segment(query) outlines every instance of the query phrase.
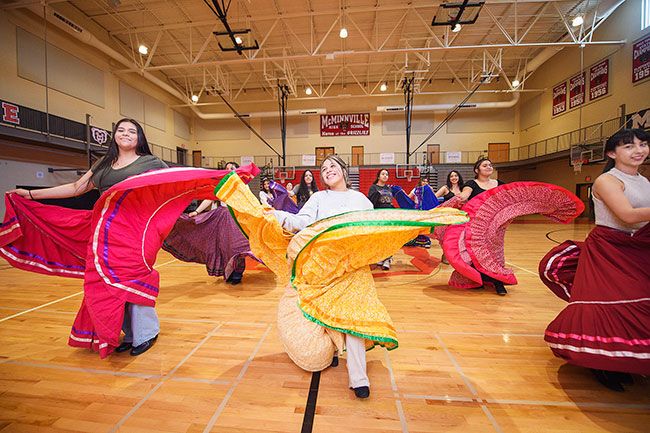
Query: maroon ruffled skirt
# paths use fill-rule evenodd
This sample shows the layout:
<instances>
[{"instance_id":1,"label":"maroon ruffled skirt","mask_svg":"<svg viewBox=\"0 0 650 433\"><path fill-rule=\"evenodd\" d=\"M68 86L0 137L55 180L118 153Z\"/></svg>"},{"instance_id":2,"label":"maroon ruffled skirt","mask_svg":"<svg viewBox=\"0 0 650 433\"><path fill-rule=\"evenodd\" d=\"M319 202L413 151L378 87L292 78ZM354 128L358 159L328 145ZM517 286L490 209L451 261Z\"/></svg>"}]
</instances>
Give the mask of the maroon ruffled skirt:
<instances>
[{"instance_id":1,"label":"maroon ruffled skirt","mask_svg":"<svg viewBox=\"0 0 650 433\"><path fill-rule=\"evenodd\" d=\"M632 235L615 229L599 226L592 230L583 245L579 243L566 242L553 249L544 258L539 266L541 280L561 298L569 300L569 304L548 326L545 333L545 339L555 355L577 365L604 370L643 374L650 374L650 223Z\"/></svg>"},{"instance_id":2,"label":"maroon ruffled skirt","mask_svg":"<svg viewBox=\"0 0 650 433\"><path fill-rule=\"evenodd\" d=\"M162 248L181 261L205 264L207 273L212 276L223 276L227 279L234 271L243 272L245 268L245 256L255 258L250 250L249 242L237 225L234 219L229 212L227 207L220 206L215 209L203 213L193 218L183 214L177 221L169 235L165 240Z\"/></svg>"}]
</instances>

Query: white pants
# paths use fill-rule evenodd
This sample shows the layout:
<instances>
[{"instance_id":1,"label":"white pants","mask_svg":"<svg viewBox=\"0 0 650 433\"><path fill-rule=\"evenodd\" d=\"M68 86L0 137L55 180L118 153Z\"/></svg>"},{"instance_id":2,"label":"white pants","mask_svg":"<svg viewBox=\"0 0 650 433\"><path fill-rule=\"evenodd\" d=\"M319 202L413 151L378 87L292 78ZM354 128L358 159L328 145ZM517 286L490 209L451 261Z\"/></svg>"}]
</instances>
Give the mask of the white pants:
<instances>
[{"instance_id":1,"label":"white pants","mask_svg":"<svg viewBox=\"0 0 650 433\"><path fill-rule=\"evenodd\" d=\"M345 334L346 340L347 364L349 379L349 385L351 388L355 388L363 386L369 386L369 380L366 371L366 353L364 339L349 334Z\"/></svg>"},{"instance_id":2,"label":"white pants","mask_svg":"<svg viewBox=\"0 0 650 433\"><path fill-rule=\"evenodd\" d=\"M138 305L126 302L125 311L122 329L125 334L123 341L132 343L133 346L138 346L158 335L160 328L159 321L154 307Z\"/></svg>"}]
</instances>

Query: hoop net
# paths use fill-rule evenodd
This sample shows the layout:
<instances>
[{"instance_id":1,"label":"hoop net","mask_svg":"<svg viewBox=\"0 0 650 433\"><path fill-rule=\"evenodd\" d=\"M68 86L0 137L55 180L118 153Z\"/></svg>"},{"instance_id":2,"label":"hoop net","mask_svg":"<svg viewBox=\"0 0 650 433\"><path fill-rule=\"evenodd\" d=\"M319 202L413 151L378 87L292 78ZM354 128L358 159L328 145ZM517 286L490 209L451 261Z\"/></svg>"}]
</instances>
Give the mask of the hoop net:
<instances>
[{"instance_id":1,"label":"hoop net","mask_svg":"<svg viewBox=\"0 0 650 433\"><path fill-rule=\"evenodd\" d=\"M573 164L574 174L581 173L581 171L583 164L587 162L586 160L575 160L577 161L573 161Z\"/></svg>"},{"instance_id":2,"label":"hoop net","mask_svg":"<svg viewBox=\"0 0 650 433\"><path fill-rule=\"evenodd\" d=\"M291 181L295 180L295 168L287 169L283 170L277 167L273 170L273 179L280 182L278 183L285 184L288 180Z\"/></svg>"},{"instance_id":3,"label":"hoop net","mask_svg":"<svg viewBox=\"0 0 650 433\"><path fill-rule=\"evenodd\" d=\"M422 172L419 166L415 165L396 164L396 170L395 177L399 179L408 179L409 183L413 178L416 178L420 176Z\"/></svg>"}]
</instances>

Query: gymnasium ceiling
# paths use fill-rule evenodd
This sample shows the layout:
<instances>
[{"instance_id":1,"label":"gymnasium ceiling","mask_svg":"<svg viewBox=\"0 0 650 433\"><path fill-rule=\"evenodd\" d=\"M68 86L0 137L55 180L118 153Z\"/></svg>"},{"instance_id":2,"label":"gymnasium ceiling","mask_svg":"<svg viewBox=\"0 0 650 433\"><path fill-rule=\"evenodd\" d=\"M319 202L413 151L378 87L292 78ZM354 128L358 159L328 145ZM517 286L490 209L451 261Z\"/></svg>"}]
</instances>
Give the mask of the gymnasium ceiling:
<instances>
[{"instance_id":1,"label":"gymnasium ceiling","mask_svg":"<svg viewBox=\"0 0 650 433\"><path fill-rule=\"evenodd\" d=\"M251 29L242 35L241 47L259 45L258 50L222 51L218 44L231 49L237 44L227 36L215 36L212 32L225 32L225 26L215 14L216 7L212 0L48 0L49 13L57 12L110 46L128 61L114 67L117 74L148 73L163 80L185 97L184 104L188 104L192 94L200 96L199 105L220 102L214 95L218 91L231 102L250 100L277 101L278 84L286 85L293 98L309 100L354 95L403 95L401 85L405 77L414 77L415 93L436 94L441 81L454 82L459 92L470 89L484 76L492 82L491 89L513 91L512 81L517 77L521 82L520 89L526 89L525 72L528 63L546 47L602 43L591 34L622 1L612 0L555 1L509 0L486 0L475 24L464 24L458 32L452 32L450 26L431 26L432 20L439 12L441 1L352 0L215 0L226 16L229 27L235 31ZM41 1L23 0L0 0L4 9L30 8L35 12L42 9ZM578 15L584 16L584 24L574 27L571 21ZM338 35L342 25L348 29L348 37L343 39ZM149 48L147 56L138 52L140 43ZM305 93L307 86L313 90L310 96ZM388 85L382 93L381 83Z\"/></svg>"}]
</instances>

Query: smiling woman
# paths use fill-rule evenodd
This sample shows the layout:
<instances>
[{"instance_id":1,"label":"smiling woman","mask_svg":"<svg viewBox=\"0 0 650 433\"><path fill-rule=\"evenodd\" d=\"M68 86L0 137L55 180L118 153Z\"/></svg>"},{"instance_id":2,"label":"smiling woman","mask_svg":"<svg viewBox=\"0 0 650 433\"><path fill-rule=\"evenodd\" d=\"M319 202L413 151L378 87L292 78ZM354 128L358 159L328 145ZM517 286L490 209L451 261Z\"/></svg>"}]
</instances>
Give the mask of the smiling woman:
<instances>
[{"instance_id":1,"label":"smiling woman","mask_svg":"<svg viewBox=\"0 0 650 433\"><path fill-rule=\"evenodd\" d=\"M62 185L56 187L33 190L17 189L9 192L33 200L57 198L66 198L81 195L96 187L102 194L114 185L132 176L152 170L167 168L166 164L151 153L144 131L137 121L125 118L118 121L112 135L107 154L100 160L85 174L75 182ZM149 349L156 340L160 328L158 319L154 307L127 303L125 313L123 328L125 336L123 343L115 349L116 353L131 350L131 355L139 355Z\"/></svg>"}]
</instances>

